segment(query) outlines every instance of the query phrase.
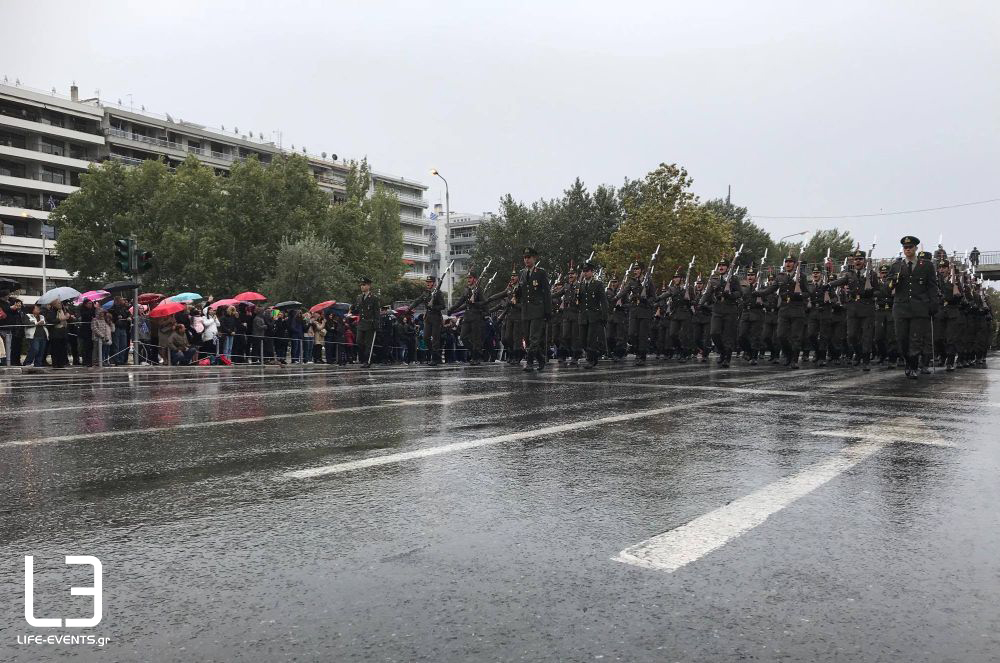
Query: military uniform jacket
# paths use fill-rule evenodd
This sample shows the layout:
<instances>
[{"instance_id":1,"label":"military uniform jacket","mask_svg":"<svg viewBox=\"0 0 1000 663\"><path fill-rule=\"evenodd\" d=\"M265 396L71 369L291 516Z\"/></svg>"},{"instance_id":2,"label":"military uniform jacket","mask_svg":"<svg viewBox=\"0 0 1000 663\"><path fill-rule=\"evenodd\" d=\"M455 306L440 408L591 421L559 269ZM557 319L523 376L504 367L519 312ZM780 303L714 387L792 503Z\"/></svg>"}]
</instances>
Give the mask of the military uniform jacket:
<instances>
[{"instance_id":1,"label":"military uniform jacket","mask_svg":"<svg viewBox=\"0 0 1000 663\"><path fill-rule=\"evenodd\" d=\"M357 328L360 331L371 331L375 329L376 324L379 320L380 316L380 305L378 299L372 292L360 294L351 309L351 312L359 316Z\"/></svg>"},{"instance_id":2,"label":"military uniform jacket","mask_svg":"<svg viewBox=\"0 0 1000 663\"><path fill-rule=\"evenodd\" d=\"M710 279L702 296L701 303L712 305L713 314L721 315L736 314L738 310L738 303L742 296L742 291L738 279L728 275L714 276Z\"/></svg>"},{"instance_id":3,"label":"military uniform jacket","mask_svg":"<svg viewBox=\"0 0 1000 663\"><path fill-rule=\"evenodd\" d=\"M444 295L439 289L432 292L428 291L423 293L410 304L410 308L414 308L422 304L426 305L427 312L439 317L446 307Z\"/></svg>"},{"instance_id":4,"label":"military uniform jacket","mask_svg":"<svg viewBox=\"0 0 1000 663\"><path fill-rule=\"evenodd\" d=\"M576 290L576 302L579 313L579 322L584 323L598 323L603 324L608 320L610 313L609 305L604 284L595 279L581 281Z\"/></svg>"},{"instance_id":5,"label":"military uniform jacket","mask_svg":"<svg viewBox=\"0 0 1000 663\"><path fill-rule=\"evenodd\" d=\"M764 311L764 307L763 298L757 290L756 285L747 284L746 286L741 286L740 304L744 317L749 320L758 321L763 319Z\"/></svg>"},{"instance_id":6,"label":"military uniform jacket","mask_svg":"<svg viewBox=\"0 0 1000 663\"><path fill-rule=\"evenodd\" d=\"M953 310L958 311L961 307L964 297L962 287L957 288L959 293L955 294L955 288L952 282L947 279L938 275L938 287L942 297L942 310Z\"/></svg>"},{"instance_id":7,"label":"military uniform jacket","mask_svg":"<svg viewBox=\"0 0 1000 663\"><path fill-rule=\"evenodd\" d=\"M799 274L798 269L791 272L783 271L775 276L775 283L762 289L761 293L776 293L778 297L778 307L783 316L804 317L806 300L807 284L804 275ZM796 283L797 281L801 292L795 292Z\"/></svg>"},{"instance_id":8,"label":"military uniform jacket","mask_svg":"<svg viewBox=\"0 0 1000 663\"><path fill-rule=\"evenodd\" d=\"M676 286L672 284L667 286L666 291L661 295L661 299L667 307L668 315L668 319L682 321L689 320L693 314L692 311L692 295L690 285L687 289L682 285Z\"/></svg>"},{"instance_id":9,"label":"military uniform jacket","mask_svg":"<svg viewBox=\"0 0 1000 663\"><path fill-rule=\"evenodd\" d=\"M564 286L561 303L561 308L568 314L575 318L579 312L578 305L578 294L579 282L572 284L568 283Z\"/></svg>"},{"instance_id":10,"label":"military uniform jacket","mask_svg":"<svg viewBox=\"0 0 1000 663\"><path fill-rule=\"evenodd\" d=\"M887 280L887 286L894 299L894 311L899 311L912 316L929 316L932 310L938 307L940 299L937 275L931 261L921 258L914 258L912 269L905 259L899 259L891 266Z\"/></svg>"},{"instance_id":11,"label":"military uniform jacket","mask_svg":"<svg viewBox=\"0 0 1000 663\"><path fill-rule=\"evenodd\" d=\"M859 312L859 310L871 310L873 306L873 300L879 285L875 273L869 270L866 276L865 270L847 269L839 277L829 284L834 287L844 286L846 300L849 312Z\"/></svg>"},{"instance_id":12,"label":"military uniform jacket","mask_svg":"<svg viewBox=\"0 0 1000 663\"><path fill-rule=\"evenodd\" d=\"M630 314L639 319L649 318L653 318L653 308L655 303L656 297L655 289L651 281L644 286L641 280L630 277L626 283L622 295L622 299L623 303L627 303L630 309Z\"/></svg>"},{"instance_id":13,"label":"military uniform jacket","mask_svg":"<svg viewBox=\"0 0 1000 663\"><path fill-rule=\"evenodd\" d=\"M626 320L627 311L622 304L615 304L617 295L617 291L609 287L606 291L606 297L608 300L611 307L611 320L617 323L624 323Z\"/></svg>"},{"instance_id":14,"label":"military uniform jacket","mask_svg":"<svg viewBox=\"0 0 1000 663\"><path fill-rule=\"evenodd\" d=\"M474 286L467 286L463 295L459 300L449 311L450 315L462 310L466 310L465 319L468 320L481 321L487 313L489 303L483 292L481 287L478 283Z\"/></svg>"},{"instance_id":15,"label":"military uniform jacket","mask_svg":"<svg viewBox=\"0 0 1000 663\"><path fill-rule=\"evenodd\" d=\"M552 308L549 278L545 270L535 267L530 269L524 268L520 271L516 288L517 301L522 305L522 320L546 319L550 317Z\"/></svg>"},{"instance_id":16,"label":"military uniform jacket","mask_svg":"<svg viewBox=\"0 0 1000 663\"><path fill-rule=\"evenodd\" d=\"M828 302L827 295L832 289L831 285L820 283L811 282L807 284L806 294L811 310L819 313L832 312L832 296Z\"/></svg>"}]
</instances>

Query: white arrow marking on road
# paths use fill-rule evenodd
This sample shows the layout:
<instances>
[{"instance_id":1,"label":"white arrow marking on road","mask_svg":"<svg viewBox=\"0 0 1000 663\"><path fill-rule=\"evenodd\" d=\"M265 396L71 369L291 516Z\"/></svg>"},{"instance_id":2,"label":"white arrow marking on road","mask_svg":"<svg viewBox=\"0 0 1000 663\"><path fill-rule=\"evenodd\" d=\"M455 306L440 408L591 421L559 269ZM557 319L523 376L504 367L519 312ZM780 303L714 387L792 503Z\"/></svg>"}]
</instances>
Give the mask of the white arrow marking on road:
<instances>
[{"instance_id":1,"label":"white arrow marking on road","mask_svg":"<svg viewBox=\"0 0 1000 663\"><path fill-rule=\"evenodd\" d=\"M868 426L855 431L816 431L812 434L859 439L863 440L843 450L832 458L819 462L701 516L683 525L623 550L612 560L646 568L673 572L715 550L761 524L768 518L861 462L894 441L951 446L916 418L901 418L890 424Z\"/></svg>"}]
</instances>

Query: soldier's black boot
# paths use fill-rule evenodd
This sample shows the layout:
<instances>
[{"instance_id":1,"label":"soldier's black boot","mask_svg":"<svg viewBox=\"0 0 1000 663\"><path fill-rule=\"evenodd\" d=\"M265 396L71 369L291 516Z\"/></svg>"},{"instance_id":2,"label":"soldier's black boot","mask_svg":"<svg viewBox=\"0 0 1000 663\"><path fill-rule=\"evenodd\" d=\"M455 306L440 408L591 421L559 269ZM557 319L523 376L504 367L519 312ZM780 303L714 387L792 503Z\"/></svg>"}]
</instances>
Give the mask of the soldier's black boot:
<instances>
[{"instance_id":1,"label":"soldier's black boot","mask_svg":"<svg viewBox=\"0 0 1000 663\"><path fill-rule=\"evenodd\" d=\"M864 356L862 360L862 371L867 372L871 371L870 370L870 360L868 356Z\"/></svg>"},{"instance_id":2,"label":"soldier's black boot","mask_svg":"<svg viewBox=\"0 0 1000 663\"><path fill-rule=\"evenodd\" d=\"M548 358L543 355L538 355L538 364L536 372L542 372L545 368Z\"/></svg>"},{"instance_id":3,"label":"soldier's black boot","mask_svg":"<svg viewBox=\"0 0 1000 663\"><path fill-rule=\"evenodd\" d=\"M955 360L954 355L948 355L945 366L947 372L952 372L955 370Z\"/></svg>"},{"instance_id":4,"label":"soldier's black boot","mask_svg":"<svg viewBox=\"0 0 1000 663\"><path fill-rule=\"evenodd\" d=\"M534 370L534 353L530 352L526 356L526 360L525 365L522 370L527 372Z\"/></svg>"}]
</instances>

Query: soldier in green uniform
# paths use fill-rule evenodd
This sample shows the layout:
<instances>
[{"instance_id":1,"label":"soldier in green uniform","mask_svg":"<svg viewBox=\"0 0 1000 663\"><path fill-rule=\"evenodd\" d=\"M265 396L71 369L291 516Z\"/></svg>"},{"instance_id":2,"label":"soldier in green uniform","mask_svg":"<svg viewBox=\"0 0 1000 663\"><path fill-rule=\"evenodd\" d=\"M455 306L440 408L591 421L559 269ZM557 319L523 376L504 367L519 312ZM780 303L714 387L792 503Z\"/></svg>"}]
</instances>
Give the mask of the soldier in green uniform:
<instances>
[{"instance_id":1,"label":"soldier in green uniform","mask_svg":"<svg viewBox=\"0 0 1000 663\"><path fill-rule=\"evenodd\" d=\"M597 365L599 357L607 350L607 343L604 334L605 326L608 320L610 312L604 284L594 278L594 265L589 262L584 264L582 273L583 277L576 290L577 296L577 305L580 337L586 348L586 361L584 368L593 368Z\"/></svg>"},{"instance_id":2,"label":"soldier in green uniform","mask_svg":"<svg viewBox=\"0 0 1000 663\"><path fill-rule=\"evenodd\" d=\"M710 353L711 345L711 331L712 305L703 299L705 284L699 275L694 284L694 300L696 304L691 323L693 344L698 353L700 362L706 362Z\"/></svg>"},{"instance_id":3,"label":"soldier in green uniform","mask_svg":"<svg viewBox=\"0 0 1000 663\"><path fill-rule=\"evenodd\" d=\"M580 318L578 304L578 285L576 272L570 271L567 275L567 282L564 287L559 307L560 313L560 365L565 365L568 359L570 366L577 366L581 348Z\"/></svg>"},{"instance_id":4,"label":"soldier in green uniform","mask_svg":"<svg viewBox=\"0 0 1000 663\"><path fill-rule=\"evenodd\" d=\"M813 266L811 273L812 281L807 284L807 293L809 314L807 326L807 340L806 353L811 349L815 352L814 359L820 367L826 366L829 350L832 316L832 303L830 297L830 285L823 282L823 273L821 268L818 264Z\"/></svg>"},{"instance_id":5,"label":"soldier in green uniform","mask_svg":"<svg viewBox=\"0 0 1000 663\"><path fill-rule=\"evenodd\" d=\"M889 265L880 265L879 270L879 286L876 290L874 299L875 311L874 340L874 347L879 356L879 363L885 363L885 369L895 368L897 357L897 352L895 338L895 328L892 316L892 299L886 287L886 281L889 271Z\"/></svg>"},{"instance_id":6,"label":"soldier in green uniform","mask_svg":"<svg viewBox=\"0 0 1000 663\"><path fill-rule=\"evenodd\" d=\"M470 269L467 275L467 285L464 293L457 303L449 309L448 314L453 315L461 310L465 311L460 328L460 335L463 343L468 353L468 362L470 366L477 366L481 364L481 357L483 345L483 329L491 302L505 295L502 291L491 298L487 298L480 285L478 272Z\"/></svg>"},{"instance_id":7,"label":"soldier in green uniform","mask_svg":"<svg viewBox=\"0 0 1000 663\"><path fill-rule=\"evenodd\" d=\"M552 305L549 278L545 270L536 266L537 252L530 247L525 249L523 256L524 268L520 271L517 284L514 291L522 308L522 317L523 333L528 343L526 370L533 370L533 362L538 361L538 371L543 371L547 360L547 349L544 345L545 341L545 325L551 319Z\"/></svg>"},{"instance_id":8,"label":"soldier in green uniform","mask_svg":"<svg viewBox=\"0 0 1000 663\"><path fill-rule=\"evenodd\" d=\"M606 336L608 340L608 352L613 362L619 362L626 354L627 330L627 309L624 303L617 299L621 284L617 278L612 278L606 291L607 297L611 306L611 311Z\"/></svg>"},{"instance_id":9,"label":"soldier in green uniform","mask_svg":"<svg viewBox=\"0 0 1000 663\"><path fill-rule=\"evenodd\" d=\"M712 307L712 316L710 324L710 332L712 340L719 355L718 362L721 368L729 368L733 350L736 344L738 317L738 303L743 293L738 279L729 273L730 261L724 258L717 263L717 274L710 278L700 301Z\"/></svg>"},{"instance_id":10,"label":"soldier in green uniform","mask_svg":"<svg viewBox=\"0 0 1000 663\"><path fill-rule=\"evenodd\" d=\"M693 316L692 303L693 290L690 285L686 287L683 283L685 275L683 271L678 268L662 296L666 313L666 318L669 323L668 344L677 358L678 362L686 362L692 352L691 329L691 320Z\"/></svg>"},{"instance_id":11,"label":"soldier in green uniform","mask_svg":"<svg viewBox=\"0 0 1000 663\"><path fill-rule=\"evenodd\" d=\"M409 305L411 309L423 304L427 307L423 316L424 339L430 356L429 366L436 366L440 364L441 353L442 313L446 307L444 294L436 287L436 278L429 275L426 279L426 290Z\"/></svg>"},{"instance_id":12,"label":"soldier in green uniform","mask_svg":"<svg viewBox=\"0 0 1000 663\"><path fill-rule=\"evenodd\" d=\"M506 357L506 365L511 366L519 365L524 353L523 344L521 313L521 306L514 291L518 282L518 273L515 269L511 274L507 289L504 293L504 301L501 314L503 321L501 338L504 346Z\"/></svg>"},{"instance_id":13,"label":"soldier in green uniform","mask_svg":"<svg viewBox=\"0 0 1000 663\"><path fill-rule=\"evenodd\" d=\"M741 311L739 320L738 337L738 345L751 365L757 365L762 345L762 336L765 313L763 299L758 292L757 270L751 265L748 269L746 276L746 283L741 285L742 291L740 305Z\"/></svg>"},{"instance_id":14,"label":"soldier in green uniform","mask_svg":"<svg viewBox=\"0 0 1000 663\"><path fill-rule=\"evenodd\" d=\"M779 301L777 335L778 343L786 356L785 365L795 369L799 368L799 355L801 351L801 341L805 325L806 291L805 275L801 273L797 258L790 255L785 258L783 271L775 276L775 282L762 291L766 293L777 293Z\"/></svg>"},{"instance_id":15,"label":"soldier in green uniform","mask_svg":"<svg viewBox=\"0 0 1000 663\"><path fill-rule=\"evenodd\" d=\"M861 364L864 371L870 370L869 364L873 346L875 315L874 295L878 287L877 279L872 271L867 268L866 253L858 249L852 254L853 264L836 279L829 284L834 287L844 286L847 300L847 338L855 357L854 366Z\"/></svg>"},{"instance_id":16,"label":"soldier in green uniform","mask_svg":"<svg viewBox=\"0 0 1000 663\"><path fill-rule=\"evenodd\" d=\"M644 266L638 261L633 268L631 274L624 287L619 299L629 305L629 323L628 331L630 343L636 356L635 366L641 366L645 365L648 350L651 323L653 315L653 308L656 297L655 288L649 279L644 278Z\"/></svg>"},{"instance_id":17,"label":"soldier in green uniform","mask_svg":"<svg viewBox=\"0 0 1000 663\"><path fill-rule=\"evenodd\" d=\"M887 281L887 287L894 298L893 315L901 357L906 359L906 376L917 379L919 373L929 373L927 367L918 364L931 330L931 311L938 306L940 297L935 270L930 260L917 257L916 250L919 240L912 236L906 236L901 239L904 255L891 266Z\"/></svg>"},{"instance_id":18,"label":"soldier in green uniform","mask_svg":"<svg viewBox=\"0 0 1000 663\"><path fill-rule=\"evenodd\" d=\"M780 348L777 341L778 309L778 297L776 293L762 291L769 281L773 281L773 276L770 272L772 268L768 267L768 274L762 273L757 276L764 281L758 290L758 294L763 304L764 316L761 335L761 341L762 349L768 352L770 363L777 363L780 358Z\"/></svg>"},{"instance_id":19,"label":"soldier in green uniform","mask_svg":"<svg viewBox=\"0 0 1000 663\"><path fill-rule=\"evenodd\" d=\"M962 337L964 319L961 313L961 306L964 296L957 280L955 272L948 258L942 257L937 261L938 275L938 287L941 293L941 306L934 318L935 357L940 360L939 365L945 366L947 371L954 371L958 350L959 342Z\"/></svg>"},{"instance_id":20,"label":"soldier in green uniform","mask_svg":"<svg viewBox=\"0 0 1000 663\"><path fill-rule=\"evenodd\" d=\"M371 279L363 276L360 280L360 293L351 308L351 313L358 315L359 319L357 325L357 340L356 344L361 368L370 368L376 340L376 328L380 321L380 312L381 308L377 297L371 291Z\"/></svg>"}]
</instances>

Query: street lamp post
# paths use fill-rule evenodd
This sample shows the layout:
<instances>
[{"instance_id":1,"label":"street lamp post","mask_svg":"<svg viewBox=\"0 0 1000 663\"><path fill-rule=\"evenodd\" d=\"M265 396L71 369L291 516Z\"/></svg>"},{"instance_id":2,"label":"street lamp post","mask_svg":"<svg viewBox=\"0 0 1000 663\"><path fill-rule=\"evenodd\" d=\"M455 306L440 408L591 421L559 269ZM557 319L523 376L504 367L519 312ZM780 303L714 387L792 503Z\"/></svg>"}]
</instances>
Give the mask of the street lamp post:
<instances>
[{"instance_id":1,"label":"street lamp post","mask_svg":"<svg viewBox=\"0 0 1000 663\"><path fill-rule=\"evenodd\" d=\"M441 178L445 185L445 220L446 226L444 230L445 233L449 232L450 218L450 199L449 188L447 180L441 175L437 169L431 169L431 175ZM441 272L441 266L445 257L442 252L441 262L439 262L438 269L439 275ZM445 246L447 243L447 236L444 236ZM446 292L450 292L450 288L444 291ZM443 288L445 284L441 284Z\"/></svg>"}]
</instances>

